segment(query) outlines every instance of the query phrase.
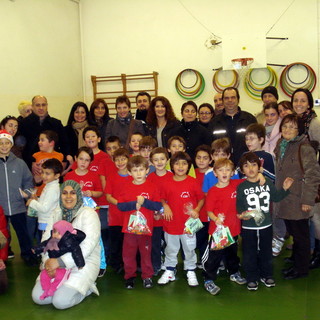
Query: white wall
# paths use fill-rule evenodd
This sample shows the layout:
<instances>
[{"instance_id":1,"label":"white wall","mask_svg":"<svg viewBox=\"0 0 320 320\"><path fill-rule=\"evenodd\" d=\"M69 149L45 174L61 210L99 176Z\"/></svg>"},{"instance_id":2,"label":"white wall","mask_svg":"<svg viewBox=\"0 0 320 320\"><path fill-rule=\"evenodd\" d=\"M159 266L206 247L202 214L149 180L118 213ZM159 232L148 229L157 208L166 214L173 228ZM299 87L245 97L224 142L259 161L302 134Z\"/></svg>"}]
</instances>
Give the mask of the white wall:
<instances>
[{"instance_id":1,"label":"white wall","mask_svg":"<svg viewBox=\"0 0 320 320\"><path fill-rule=\"evenodd\" d=\"M29 99L38 93L48 96L50 114L66 121L71 105L85 96L85 102L91 104L93 96L90 75L112 75L140 73L159 71L159 94L169 97L178 115L183 100L176 92L174 84L177 74L185 68L193 68L201 72L206 81L205 92L195 101L199 104L203 102L212 102L213 90L212 83L213 69L222 65L222 49L210 50L205 48L204 43L211 31L223 37L225 33L238 33L253 30L266 33L283 13L281 18L268 35L289 37L288 41L267 41L267 62L285 64L301 61L313 67L319 76L319 0L295 0L291 6L292 0L241 0L231 0L223 2L216 0L127 0L80 0L81 13L80 18L77 1L63 0L0 0L0 7L0 117L10 114L18 115L17 106L20 100ZM240 84L241 104L243 109L255 112L260 109L261 103L250 98ZM314 98L319 98L319 86L314 92ZM287 98L279 88L280 99ZM81 25L83 45L81 50L80 23ZM279 76L282 68L275 67ZM82 76L82 57L84 64ZM83 93L82 81L85 85Z\"/></svg>"},{"instance_id":2,"label":"white wall","mask_svg":"<svg viewBox=\"0 0 320 320\"><path fill-rule=\"evenodd\" d=\"M85 98L89 104L92 100L92 88L90 75L114 75L159 71L159 94L168 97L174 106L177 115L184 100L177 95L174 84L177 74L185 68L193 68L201 72L207 82L204 93L194 101L198 103L207 102L213 103L212 69L222 65L222 51L220 47L215 50L209 50L204 47L204 43L211 33L206 28L221 36L226 33L237 33L251 31L266 33L290 5L293 0L248 0L244 1L236 0L223 1L213 0L120 0L116 2L103 0L81 0L83 35ZM287 64L299 61L305 62L314 68L318 75L318 29L317 0L296 0L275 25L267 36L289 37L288 41L267 40L267 63ZM241 84L239 88L241 97L240 104L243 108L254 113L261 109L261 102L253 100L244 91ZM281 100L289 98L279 89ZM283 68L273 67L279 76ZM314 92L314 97L318 98L318 87ZM194 19L198 18L205 27Z\"/></svg>"},{"instance_id":3,"label":"white wall","mask_svg":"<svg viewBox=\"0 0 320 320\"><path fill-rule=\"evenodd\" d=\"M17 107L20 100L30 100L34 95L41 94L47 96L49 104L49 111L51 115L66 121L71 106L76 100L83 100L81 54L78 4L69 0L0 0L0 73L0 119L8 114L18 115Z\"/></svg>"}]
</instances>

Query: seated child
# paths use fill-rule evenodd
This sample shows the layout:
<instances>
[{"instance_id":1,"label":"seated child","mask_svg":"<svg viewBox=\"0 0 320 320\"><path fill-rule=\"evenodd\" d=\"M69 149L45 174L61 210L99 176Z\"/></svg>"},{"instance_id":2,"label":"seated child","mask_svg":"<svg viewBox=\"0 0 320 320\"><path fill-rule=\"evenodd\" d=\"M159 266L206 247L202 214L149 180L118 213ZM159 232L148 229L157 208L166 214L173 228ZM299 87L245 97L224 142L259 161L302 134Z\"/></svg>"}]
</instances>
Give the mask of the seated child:
<instances>
[{"instance_id":1,"label":"seated child","mask_svg":"<svg viewBox=\"0 0 320 320\"><path fill-rule=\"evenodd\" d=\"M155 168L155 172L148 175L148 180L155 184L159 188L160 194L166 187L173 175L172 172L166 170L166 164L168 160L168 154L165 148L161 147L157 147L152 150L150 154L150 159L153 164ZM159 212L155 212L154 217L154 225L152 239L152 263L154 271L154 275L158 275L161 269L161 262L162 264L161 255L161 244L163 236L163 215Z\"/></svg>"},{"instance_id":2,"label":"seated child","mask_svg":"<svg viewBox=\"0 0 320 320\"><path fill-rule=\"evenodd\" d=\"M236 191L237 187L243 180L236 179L230 180L233 175L234 165L231 160L224 158L215 161L213 169L218 181L209 191L206 198L206 208L209 219L210 217L209 235L210 237L206 251L203 257L204 271L204 287L210 294L215 295L221 290L214 282L217 278L217 273L223 258L226 268L230 275L230 280L240 284L245 284L246 280L242 278L239 269L240 258L237 256L238 246L237 240L240 233L241 223L237 217L236 204ZM229 227L230 232L235 242L226 248L219 250L211 250L212 235L218 225Z\"/></svg>"},{"instance_id":3,"label":"seated child","mask_svg":"<svg viewBox=\"0 0 320 320\"><path fill-rule=\"evenodd\" d=\"M196 267L197 257L195 252L196 244L196 235L184 234L185 223L189 217L198 218L201 209L203 205L203 193L200 186L194 178L188 176L188 172L191 166L192 162L191 158L187 153L179 151L173 155L170 161L171 169L174 175L169 181L165 189L162 193L161 197L164 208L164 237L166 242L165 255L165 265L166 269L157 283L163 285L175 280L175 276L178 259L178 255L181 244L184 252L184 269L186 273L189 286L197 286L198 283L195 271ZM184 213L187 206L188 208L188 214Z\"/></svg>"},{"instance_id":4,"label":"seated child","mask_svg":"<svg viewBox=\"0 0 320 320\"><path fill-rule=\"evenodd\" d=\"M140 153L139 147L139 143L140 141L143 137L142 133L136 132L131 135L129 144L130 150L133 156L134 155L139 155Z\"/></svg>"},{"instance_id":5,"label":"seated child","mask_svg":"<svg viewBox=\"0 0 320 320\"><path fill-rule=\"evenodd\" d=\"M213 141L213 142L211 146L211 155L213 162L218 161L216 160L221 159L225 158L229 159L231 155L231 147L230 142L228 138L223 138ZM207 193L211 187L215 185L218 181L216 177L212 168L209 168L205 174L202 188L203 192ZM234 175L230 178L233 179L239 179L239 175L238 175L237 171L234 171Z\"/></svg>"},{"instance_id":6,"label":"seated child","mask_svg":"<svg viewBox=\"0 0 320 320\"><path fill-rule=\"evenodd\" d=\"M60 161L54 158L49 159L42 163L42 171L41 176L43 183L45 186L39 198L35 195L32 195L30 199L26 203L29 209L33 209L36 213L38 218L38 223L39 237L41 240L42 234L45 230L51 214L54 209L59 205L60 192L59 179L63 171L63 167Z\"/></svg>"},{"instance_id":7,"label":"seated child","mask_svg":"<svg viewBox=\"0 0 320 320\"><path fill-rule=\"evenodd\" d=\"M139 154L147 160L148 160L149 167L149 171L148 174L149 174L155 171L155 168L150 160L150 154L153 149L157 146L157 143L155 139L150 136L144 136L139 142Z\"/></svg>"},{"instance_id":8,"label":"seated child","mask_svg":"<svg viewBox=\"0 0 320 320\"><path fill-rule=\"evenodd\" d=\"M58 258L66 253L71 252L73 258L76 264L79 269L83 268L85 264L84 258L79 244L84 240L86 236L84 232L73 228L72 224L64 220L60 220L53 225L52 236L47 240L43 242L37 247L33 248L33 252L36 254L44 253L48 252L49 258ZM67 277L69 272L64 268L57 268L54 274L50 273L45 269L40 272L40 280L41 286L44 292L40 297L41 300L53 295L58 288Z\"/></svg>"},{"instance_id":9,"label":"seated child","mask_svg":"<svg viewBox=\"0 0 320 320\"><path fill-rule=\"evenodd\" d=\"M106 141L106 151L112 161L113 157L113 155L115 151L121 147L121 145L119 137L115 136L110 136Z\"/></svg>"},{"instance_id":10,"label":"seated child","mask_svg":"<svg viewBox=\"0 0 320 320\"><path fill-rule=\"evenodd\" d=\"M286 178L283 184L283 189L277 190L271 180L267 178L264 185L259 185L259 172L261 164L258 156L252 152L248 152L241 157L239 164L241 171L246 176L246 180L239 185L237 189L237 197L236 202L237 204L238 218L242 220L242 228L241 232L242 240L243 266L246 273L248 290L253 291L257 290L259 280L268 287L275 287L275 282L273 278L272 257L272 221L270 213L270 201L279 202L289 194L288 190L294 181L290 178ZM265 218L259 224L248 214L254 210L263 213Z\"/></svg>"},{"instance_id":11,"label":"seated child","mask_svg":"<svg viewBox=\"0 0 320 320\"><path fill-rule=\"evenodd\" d=\"M128 289L133 289L137 268L137 252L140 252L141 263L141 267L143 283L144 288L150 288L154 285L152 279L153 273L153 269L151 261L151 239L153 227L153 215L155 210L159 211L162 207L157 187L146 179L148 171L148 161L143 157L138 155L130 158L127 166L129 174L132 176L133 180L125 185L122 193L119 197L117 205L120 211L125 211L124 216L122 232L124 233L123 248L123 258L125 274L125 287ZM146 220L145 224L149 229L146 228L145 232L141 234L132 231L128 228L131 223L134 216L137 211L141 211Z\"/></svg>"},{"instance_id":12,"label":"seated child","mask_svg":"<svg viewBox=\"0 0 320 320\"><path fill-rule=\"evenodd\" d=\"M201 145L195 149L195 162L197 167L195 171L196 173L196 179L202 189L202 187L205 173L210 169L210 165L212 161L211 154L211 148L207 145ZM208 233L209 221L205 206L205 203L199 213L199 218L203 224L203 228L199 230L196 234L197 240L197 248L199 251L199 263L197 263L197 267L201 269L202 267L201 259L204 253L207 246L208 240Z\"/></svg>"},{"instance_id":13,"label":"seated child","mask_svg":"<svg viewBox=\"0 0 320 320\"><path fill-rule=\"evenodd\" d=\"M175 153L180 151L185 152L186 148L186 144L185 139L179 136L173 136L169 138L167 145L167 150L171 158ZM188 170L188 175L194 178L196 177L195 170L193 165L192 163L189 172ZM170 163L170 161L168 160L166 165L166 169L169 170L171 170Z\"/></svg>"}]
</instances>

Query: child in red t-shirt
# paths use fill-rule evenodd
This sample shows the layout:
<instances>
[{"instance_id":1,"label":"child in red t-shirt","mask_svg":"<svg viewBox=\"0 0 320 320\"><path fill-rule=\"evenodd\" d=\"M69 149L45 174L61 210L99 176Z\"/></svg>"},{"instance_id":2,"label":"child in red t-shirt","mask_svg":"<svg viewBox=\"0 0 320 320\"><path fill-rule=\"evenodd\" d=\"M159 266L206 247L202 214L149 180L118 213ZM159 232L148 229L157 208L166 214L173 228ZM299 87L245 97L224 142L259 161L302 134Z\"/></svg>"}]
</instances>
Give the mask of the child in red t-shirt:
<instances>
[{"instance_id":1,"label":"child in red t-shirt","mask_svg":"<svg viewBox=\"0 0 320 320\"><path fill-rule=\"evenodd\" d=\"M153 285L152 279L153 271L151 260L151 238L153 226L153 219L154 211L159 211L162 207L158 190L154 184L146 180L149 168L148 164L148 160L139 155L130 158L127 166L129 174L133 177L132 182L128 182L123 188L123 192L119 197L117 206L121 211L125 211L122 232L124 232L123 249L123 258L125 274L125 285L128 290L134 288L134 280L136 276L137 263L136 259L137 253L139 250L141 261L141 265L143 284L144 288L151 288ZM127 229L134 213L139 210L143 214L146 220L146 224L150 230L143 234L132 233Z\"/></svg>"},{"instance_id":2,"label":"child in red t-shirt","mask_svg":"<svg viewBox=\"0 0 320 320\"><path fill-rule=\"evenodd\" d=\"M237 254L238 246L237 239L241 229L241 221L237 218L236 201L236 194L237 186L244 180L236 179L230 180L234 173L234 165L230 159L218 159L213 166L214 173L218 180L217 184L209 189L206 199L206 209L209 219L210 217L209 233L210 237L218 225L228 226L231 234L235 241L232 245L220 250L210 250L211 240L211 236L209 239L207 248L202 260L204 268L204 286L207 291L213 295L216 295L221 289L213 283L217 277L217 272L222 259L224 258L226 267L230 275L230 280L240 284L245 284L246 280L242 278L239 269L239 264L240 260ZM218 214L221 214L225 217L223 218Z\"/></svg>"},{"instance_id":3,"label":"child in red t-shirt","mask_svg":"<svg viewBox=\"0 0 320 320\"><path fill-rule=\"evenodd\" d=\"M195 170L196 175L196 179L202 189L203 182L205 174L209 168L212 161L211 154L211 148L207 145L201 145L195 149L195 162L197 167ZM199 218L203 224L203 228L199 230L196 234L197 242L197 248L199 251L199 262L196 266L200 269L202 269L201 259L204 253L207 246L208 238L209 219L205 207L205 203L199 213Z\"/></svg>"},{"instance_id":4,"label":"child in red t-shirt","mask_svg":"<svg viewBox=\"0 0 320 320\"><path fill-rule=\"evenodd\" d=\"M175 280L175 274L177 262L177 256L180 249L180 242L181 242L185 258L184 261L184 268L187 272L188 285L197 287L198 283L195 272L197 259L195 251L196 245L196 235L184 234L185 223L190 216L183 211L186 206L190 208L188 212L192 218L198 218L201 209L203 205L203 193L199 184L194 178L187 175L192 163L190 156L184 152L179 151L173 155L170 161L170 167L174 174L167 185L161 196L162 201L164 208L164 235L166 243L165 254L165 263L166 270L158 281L158 284L164 284Z\"/></svg>"},{"instance_id":5,"label":"child in red t-shirt","mask_svg":"<svg viewBox=\"0 0 320 320\"><path fill-rule=\"evenodd\" d=\"M149 174L147 179L156 185L160 192L165 189L173 175L172 172L166 170L166 164L168 160L168 154L166 149L162 147L157 147L152 150L150 154L150 160L155 168L156 171ZM154 275L158 275L161 269L161 244L163 236L163 215L159 212L154 213L154 225L152 237L152 263L154 271Z\"/></svg>"},{"instance_id":6,"label":"child in red t-shirt","mask_svg":"<svg viewBox=\"0 0 320 320\"><path fill-rule=\"evenodd\" d=\"M127 166L128 160L130 156L128 150L124 148L120 148L115 150L113 154L113 159L118 171L110 175L106 182L105 192L107 200L109 203L109 210L108 217L110 246L109 251L109 264L117 273L121 273L123 270L122 250L123 240L123 235L122 231L123 223L123 213L117 208L118 200L117 200L123 191L124 186L128 181L132 181L132 177L128 174Z\"/></svg>"}]
</instances>

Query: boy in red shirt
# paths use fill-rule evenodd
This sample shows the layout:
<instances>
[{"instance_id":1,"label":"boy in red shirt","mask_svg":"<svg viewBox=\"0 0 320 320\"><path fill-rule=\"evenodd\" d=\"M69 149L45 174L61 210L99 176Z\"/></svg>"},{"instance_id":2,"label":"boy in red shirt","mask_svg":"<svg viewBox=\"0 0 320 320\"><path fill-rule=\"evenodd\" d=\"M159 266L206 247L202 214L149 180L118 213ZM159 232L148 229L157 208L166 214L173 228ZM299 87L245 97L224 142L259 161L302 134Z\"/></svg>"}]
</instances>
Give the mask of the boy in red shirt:
<instances>
[{"instance_id":1,"label":"boy in red shirt","mask_svg":"<svg viewBox=\"0 0 320 320\"><path fill-rule=\"evenodd\" d=\"M127 168L127 164L130 157L128 150L124 148L120 148L115 150L113 156L114 162L118 170L118 171L110 175L109 179L106 181L106 185L105 192L107 200L109 203L109 211L108 216L110 245L109 256L109 264L117 273L121 273L123 270L122 249L123 241L123 235L122 231L123 223L123 213L117 208L118 200L117 200L123 191L124 185L127 183L132 181L132 179L128 172Z\"/></svg>"},{"instance_id":2,"label":"boy in red shirt","mask_svg":"<svg viewBox=\"0 0 320 320\"><path fill-rule=\"evenodd\" d=\"M196 245L196 235L184 234L185 223L189 217L189 215L193 218L198 218L201 209L203 205L203 193L200 186L194 178L187 176L192 163L190 156L187 153L179 151L173 155L170 161L170 166L174 175L169 181L166 188L162 193L161 197L164 208L164 236L167 245L165 249L165 263L166 270L157 283L162 285L175 280L175 274L178 261L177 256L180 249L180 242L181 242L185 258L184 261L184 269L187 273L187 278L189 286L197 286L198 282L195 272L197 259L195 251ZM190 207L187 214L183 211L186 206Z\"/></svg>"},{"instance_id":3,"label":"boy in red shirt","mask_svg":"<svg viewBox=\"0 0 320 320\"><path fill-rule=\"evenodd\" d=\"M211 148L207 145L201 145L195 149L195 161L197 168L195 169L196 175L196 179L202 189L205 174L210 168L210 164L212 163L211 152ZM202 269L201 259L204 253L207 246L208 240L208 235L209 221L207 213L204 204L199 214L199 218L203 224L204 227L196 233L197 243L197 248L199 251L199 263L197 263L197 268Z\"/></svg>"},{"instance_id":4,"label":"boy in red shirt","mask_svg":"<svg viewBox=\"0 0 320 320\"><path fill-rule=\"evenodd\" d=\"M169 180L173 176L172 172L166 170L166 164L169 157L167 152L165 148L161 147L157 147L152 150L150 154L150 159L152 163L155 168L155 172L150 173L148 176L148 180L155 184L159 188L160 192L166 188L168 184ZM154 275L158 275L161 269L161 243L163 235L163 219L161 214L158 212L154 214L154 225L152 239L152 263L154 271Z\"/></svg>"},{"instance_id":5,"label":"boy in red shirt","mask_svg":"<svg viewBox=\"0 0 320 320\"><path fill-rule=\"evenodd\" d=\"M211 240L211 236L209 240L207 248L202 260L204 268L204 286L207 291L213 295L216 295L221 289L213 283L217 277L217 272L222 259L224 258L226 267L230 275L230 280L240 284L245 284L246 280L242 278L239 269L239 264L240 260L237 254L238 246L237 239L241 229L241 221L237 218L236 201L236 194L237 186L244 180L236 179L231 179L234 173L234 165L230 159L218 159L214 165L214 173L218 180L217 184L209 189L206 199L206 208L209 219L210 217L209 235L212 235L218 225L228 226L231 234L235 241L232 245L220 250L210 250ZM223 218L218 214L223 214L224 218Z\"/></svg>"},{"instance_id":6,"label":"boy in red shirt","mask_svg":"<svg viewBox=\"0 0 320 320\"><path fill-rule=\"evenodd\" d=\"M124 191L119 198L117 206L120 211L125 211L122 232L124 232L123 249L123 258L125 273L125 285L127 289L133 289L137 266L136 256L138 251L140 252L143 286L150 289L153 285L152 279L153 271L151 260L151 238L153 226L153 219L154 211L159 211L162 207L159 194L156 186L146 179L149 167L146 159L139 155L130 158L127 166L129 174L133 177L133 181L126 184L123 188ZM128 229L129 222L136 211L140 211L146 219L146 224L149 228L149 232L142 234L137 234L131 233Z\"/></svg>"}]
</instances>

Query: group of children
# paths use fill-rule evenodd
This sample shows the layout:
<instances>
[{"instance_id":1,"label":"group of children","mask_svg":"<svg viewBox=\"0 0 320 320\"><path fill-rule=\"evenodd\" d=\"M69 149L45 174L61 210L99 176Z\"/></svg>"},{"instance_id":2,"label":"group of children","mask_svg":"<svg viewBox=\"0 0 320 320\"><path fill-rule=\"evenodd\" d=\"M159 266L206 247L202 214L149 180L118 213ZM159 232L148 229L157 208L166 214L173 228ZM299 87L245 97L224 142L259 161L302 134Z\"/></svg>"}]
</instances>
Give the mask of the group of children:
<instances>
[{"instance_id":1,"label":"group of children","mask_svg":"<svg viewBox=\"0 0 320 320\"><path fill-rule=\"evenodd\" d=\"M163 285L175 280L178 261L178 254L181 248L184 268L189 286L199 286L195 270L197 266L203 268L204 286L207 291L214 295L221 290L215 283L222 260L230 275L230 280L240 284L247 284L248 290L257 290L259 280L269 288L275 285L272 270L272 221L270 213L270 201L279 201L286 196L293 180L287 179L283 185L283 190L277 191L268 177L272 177L272 169L267 166L269 154L261 151L264 137L260 136L259 128L253 127L247 129L246 142L250 152L243 154L237 170L229 159L231 152L228 139L220 139L213 142L211 147L204 145L198 146L194 160L186 152L186 142L180 136L174 136L169 139L167 149L156 146L156 141L151 137L144 137L139 133L131 135L130 142L130 150L123 148L118 137L110 137L106 142L106 153L98 148L101 138L98 129L92 126L84 129L83 136L86 146L79 148L72 171L64 175L64 180L74 180L80 184L84 196L89 202L93 199L100 217L103 248L102 253L116 273L124 271L125 287L132 290L139 266L144 288L153 287L153 276L158 274L164 267L164 271L157 283ZM41 153L52 154L52 158L41 163L41 179L37 182L45 185L40 196L26 192L30 187L25 185L21 179L20 187L24 195L30 197L27 201L28 211L35 209L38 221L38 241L45 227L52 207L59 205L59 183L63 170L63 165L54 152L54 139L45 132L40 135L39 145ZM231 244L220 250L212 250L213 235L219 226L228 227L232 238ZM197 232L186 232L186 224L189 219L200 219L203 227ZM241 232L242 240L243 264L247 279L242 277L239 270L238 237ZM6 150L2 147L8 139L0 134L0 156L5 164L13 142ZM104 274L106 266L101 261L100 277ZM261 221L257 222L254 218L255 212L260 212ZM165 259L162 263L163 242ZM196 251L197 247L199 251L198 258ZM264 170L260 173L262 165Z\"/></svg>"}]
</instances>

